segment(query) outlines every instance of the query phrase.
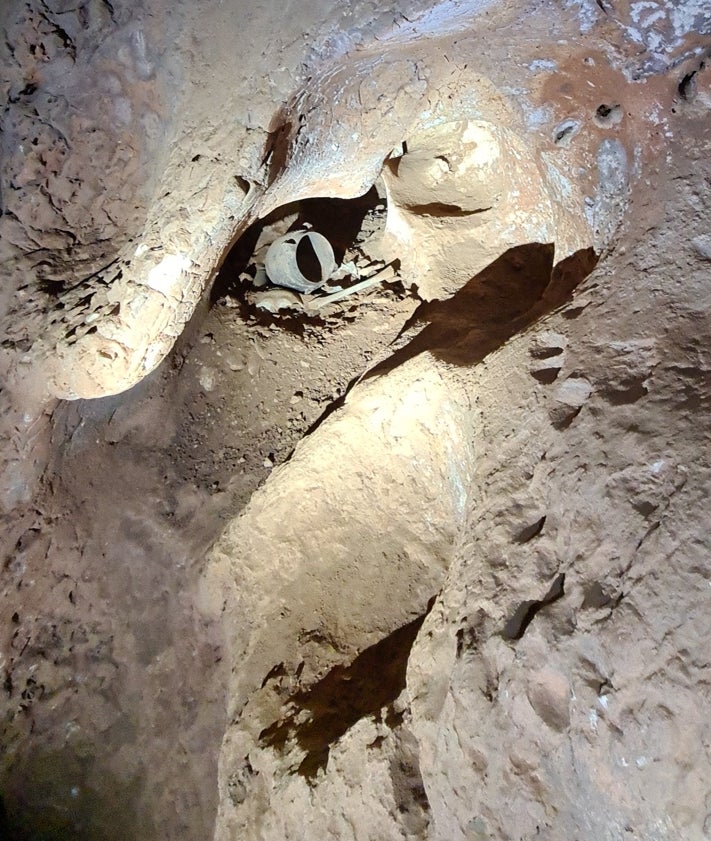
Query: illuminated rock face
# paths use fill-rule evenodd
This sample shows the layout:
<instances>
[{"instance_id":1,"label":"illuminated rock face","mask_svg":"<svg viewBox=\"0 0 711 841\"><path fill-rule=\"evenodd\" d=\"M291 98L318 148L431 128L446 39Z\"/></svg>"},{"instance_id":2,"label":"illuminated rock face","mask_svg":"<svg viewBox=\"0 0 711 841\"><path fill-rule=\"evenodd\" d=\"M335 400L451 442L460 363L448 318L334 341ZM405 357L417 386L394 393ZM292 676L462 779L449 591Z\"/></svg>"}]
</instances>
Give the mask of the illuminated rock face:
<instances>
[{"instance_id":1,"label":"illuminated rock face","mask_svg":"<svg viewBox=\"0 0 711 841\"><path fill-rule=\"evenodd\" d=\"M406 154L387 163L384 173L388 194L389 217L385 240L393 255L401 255L405 278L416 285L420 294L427 300L448 298L510 248L533 243L555 243L558 261L592 245L592 233L582 212L583 195L569 196L567 215L554 184L542 176L537 156L515 132L485 122L461 121L441 124L406 141ZM554 207L564 212L557 217Z\"/></svg>"},{"instance_id":2,"label":"illuminated rock face","mask_svg":"<svg viewBox=\"0 0 711 841\"><path fill-rule=\"evenodd\" d=\"M417 240L409 274L427 298L449 296L499 249L526 241L555 242L560 258L593 244L599 251L610 239L629 190L672 127L670 108L677 78L697 69L701 24L687 3L662 11L665 26L587 3L523 8L514 3L423 5L404 14L393 3L374 14L367 3L345 7L310 4L275 37L269 13L210 3L195 9L156 2L111 5L98 1L75 6L11 3L4 8L6 106L3 118L3 258L9 267L4 291L10 336L6 363L27 389L65 398L99 396L127 389L156 367L181 332L227 247L247 222L282 204L312 195L355 196L369 188L394 148L410 142L414 159L401 158L402 178L391 177L391 189L420 165L425 148L442 167L448 156L472 154L480 186L498 169L487 194L497 205L470 219L421 214L405 223L396 208L389 228L400 241ZM448 271L437 285L423 276L444 272L435 251L461 253L460 272ZM426 177L419 185L421 207L436 206L443 181L428 199ZM468 122L468 133L488 131L488 141L458 138L456 126ZM500 156L499 164L476 162L486 148Z\"/></svg>"},{"instance_id":3,"label":"illuminated rock face","mask_svg":"<svg viewBox=\"0 0 711 841\"><path fill-rule=\"evenodd\" d=\"M512 841L523 838L706 841L711 831L707 687L708 539L709 234L711 21L705 4L445 2L273 4L11 0L0 8L2 69L0 258L3 266L0 418L1 690L0 837L33 838L250 841L292 838ZM327 304L259 286L260 254L295 225L319 219L341 263L388 269L386 285Z\"/></svg>"}]
</instances>

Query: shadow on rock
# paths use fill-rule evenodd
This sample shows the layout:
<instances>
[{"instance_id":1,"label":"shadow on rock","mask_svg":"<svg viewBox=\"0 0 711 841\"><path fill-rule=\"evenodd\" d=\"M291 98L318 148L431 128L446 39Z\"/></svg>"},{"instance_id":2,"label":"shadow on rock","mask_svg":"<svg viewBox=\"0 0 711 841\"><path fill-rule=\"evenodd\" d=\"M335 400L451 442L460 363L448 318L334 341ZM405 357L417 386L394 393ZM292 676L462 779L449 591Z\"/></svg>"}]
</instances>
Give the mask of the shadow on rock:
<instances>
[{"instance_id":1,"label":"shadow on rock","mask_svg":"<svg viewBox=\"0 0 711 841\"><path fill-rule=\"evenodd\" d=\"M286 717L275 722L260 734L260 744L286 753L296 742L305 754L296 771L312 783L319 771L326 768L331 747L353 726L361 719L368 716L378 717L382 709L389 706L390 726L398 723L392 704L405 687L407 662L416 636L433 602L431 601L427 612L360 653L350 665L335 667L315 685L294 695L290 700Z\"/></svg>"},{"instance_id":2,"label":"shadow on rock","mask_svg":"<svg viewBox=\"0 0 711 841\"><path fill-rule=\"evenodd\" d=\"M554 244L531 243L510 249L467 283L461 290L448 300L423 303L402 330L401 337L413 332L417 333L407 344L369 372L367 377L383 374L425 351L448 363L465 366L474 365L516 335L570 299L575 289L595 268L598 258L592 248L580 250L554 266Z\"/></svg>"}]
</instances>

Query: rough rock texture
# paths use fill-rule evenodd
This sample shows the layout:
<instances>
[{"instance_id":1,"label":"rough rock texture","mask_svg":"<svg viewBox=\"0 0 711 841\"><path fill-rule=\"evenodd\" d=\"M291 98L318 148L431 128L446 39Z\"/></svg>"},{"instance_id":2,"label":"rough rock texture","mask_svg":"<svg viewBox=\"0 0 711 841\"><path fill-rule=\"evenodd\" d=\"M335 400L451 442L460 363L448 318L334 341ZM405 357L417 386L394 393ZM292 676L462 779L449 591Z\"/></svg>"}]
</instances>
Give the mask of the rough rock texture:
<instances>
[{"instance_id":1,"label":"rough rock texture","mask_svg":"<svg viewBox=\"0 0 711 841\"><path fill-rule=\"evenodd\" d=\"M13 1L2 7L2 299L0 655L0 837L13 839L339 839L705 841L711 836L711 746L708 645L711 571L705 521L709 491L711 108L709 11L704 3L588 3L292 4L244 9L232 4ZM338 251L391 262L390 281L318 312L264 312L250 269L265 243L301 220L322 225ZM381 174L387 215L368 191Z\"/></svg>"},{"instance_id":2,"label":"rough rock texture","mask_svg":"<svg viewBox=\"0 0 711 841\"><path fill-rule=\"evenodd\" d=\"M510 217L523 238L557 242L561 258L581 247L608 241L631 175L637 173L664 124L677 77L696 70L702 49L696 35L703 27L702 5L679 3L650 16L640 9L603 9L594 4L531 4L417 3L405 12L395 3L373 10L370 3L279 7L278 16L298 20L275 37L267 9L257 11L216 3L174 7L157 0L136 4L17 2L4 9L3 207L3 259L10 262L11 332L4 360L18 391L68 398L100 396L130 387L158 365L188 321L225 249L253 218L291 201L314 195L356 196L367 189L396 145L451 120L485 120L517 164L522 201L511 206L520 214L536 205L540 220ZM453 293L452 280L440 288L423 286L426 297ZM670 86L663 72L674 66L676 79Z\"/></svg>"},{"instance_id":3,"label":"rough rock texture","mask_svg":"<svg viewBox=\"0 0 711 841\"><path fill-rule=\"evenodd\" d=\"M704 508L709 486L708 430L696 420L709 401L708 262L694 253L694 236L702 236L709 199L696 178L708 178L709 119L685 122L685 150L674 149L672 178L654 175L653 186L670 197L662 213L650 198L634 202L626 233L638 244L613 256L574 306L544 324L567 338L556 380L546 385L526 384L536 332L494 355L473 382L482 422L466 542L412 651L407 680L424 787L432 810L432 838L651 838L709 838L709 783L708 650L709 570ZM558 412L564 387L572 381L584 381L589 395L564 417ZM672 246L680 219L684 219L683 246ZM555 601L546 593L559 580Z\"/></svg>"},{"instance_id":4,"label":"rough rock texture","mask_svg":"<svg viewBox=\"0 0 711 841\"><path fill-rule=\"evenodd\" d=\"M245 645L233 631L232 724L223 747L219 839L308 837L465 839L588 838L706 839L711 828L709 785L711 765L708 694L709 543L703 526L711 472L706 425L696 422L710 399L708 261L693 243L703 241L709 197L698 174L707 171L710 140L708 118L683 120L685 140L653 176L654 192L636 201L624 235L637 245L621 249L587 280L568 306L487 356L482 365L459 367L478 338L475 330L440 346L441 334L420 354L369 386L371 394L404 393L425 381L430 400L413 406L410 423L434 433L431 444L411 456L418 480L408 483L409 506L401 501L402 467L390 476L398 445L377 468L358 462L389 505L370 511L347 469L328 470L320 448L343 460L331 437L352 423L356 441L362 404L357 390L331 425L323 426L265 486L235 525L221 538L212 560L237 582L237 599L250 599L255 539L279 548L276 576L264 548L259 572L272 580L259 617L275 617ZM415 589L389 547L393 532L409 554L411 513L430 527L449 517L449 570L424 573L413 557L406 567L424 589ZM448 468L440 492L432 496L427 465L442 441L431 424L442 417L436 384L446 376L450 419L465 439L448 436L457 456L436 461ZM328 495L334 526L316 501L315 519L283 518L269 502L302 494ZM378 644L360 629L363 597L370 601L371 626L381 634ZM364 513L375 529L364 558L358 524ZM343 495L352 499L347 522L355 537L343 541ZM385 622L373 578L393 602ZM393 501L402 513L383 527L379 519ZM295 557L308 586L292 590ZM466 511L449 512L450 499L463 491ZM357 558L363 579L355 587L349 565ZM360 659L373 657L368 678L360 676ZM684 247L671 246L683 217ZM399 662L396 681L381 663ZM227 606L230 628L241 608ZM330 590L335 576L347 601ZM309 577L314 562L322 570L316 582ZM662 213L654 197L670 196ZM418 634L407 633L418 610Z\"/></svg>"}]
</instances>

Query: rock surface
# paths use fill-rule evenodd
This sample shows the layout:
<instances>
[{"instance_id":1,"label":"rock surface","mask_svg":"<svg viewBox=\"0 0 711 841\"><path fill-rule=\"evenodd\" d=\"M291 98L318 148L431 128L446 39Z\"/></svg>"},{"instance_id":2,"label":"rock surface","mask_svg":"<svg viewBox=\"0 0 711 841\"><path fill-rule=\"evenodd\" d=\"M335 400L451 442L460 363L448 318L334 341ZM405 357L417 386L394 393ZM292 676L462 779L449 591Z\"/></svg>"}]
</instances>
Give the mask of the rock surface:
<instances>
[{"instance_id":1,"label":"rock surface","mask_svg":"<svg viewBox=\"0 0 711 841\"><path fill-rule=\"evenodd\" d=\"M711 835L710 581L707 502L711 489L708 424L711 383L708 220L711 201L711 17L704 4L544 3L281 4L247 8L221 3L11 1L0 9L3 93L0 246L3 264L0 519L0 837L204 841L314 839L706 841ZM339 256L391 267L388 282L313 312L259 308L249 262L273 239L304 220L322 225Z\"/></svg>"},{"instance_id":2,"label":"rock surface","mask_svg":"<svg viewBox=\"0 0 711 841\"><path fill-rule=\"evenodd\" d=\"M32 395L71 398L110 395L134 385L161 362L191 316L213 272L229 246L252 220L292 201L318 195L356 196L367 190L396 146L441 132L446 121L483 121L506 163L508 187L498 199L501 212L464 223L451 218L436 250L460 251L474 221L483 222L482 236L509 246L523 241L556 242L561 258L593 243L599 250L609 239L623 209L631 179L641 176L644 161L663 144L677 79L697 72L705 19L693 2L674 4L651 19L636 9L601 9L590 1L561 8L550 2L523 9L512 3L419 3L403 13L395 3L380 5L375 16L369 3L279 7L279 17L295 20L274 37L268 10L244 10L215 2L193 6L145 0L140 4L88 2L74 6L17 0L3 10L4 74L2 259L8 263L5 363L18 402ZM451 295L466 278L453 273L436 286L420 273L424 297ZM433 237L420 229L444 224L437 214L417 224L411 235L424 244ZM452 156L452 134L445 129L439 165ZM477 167L485 166L480 137ZM461 271L477 264L470 256ZM430 268L442 272L442 258Z\"/></svg>"},{"instance_id":3,"label":"rock surface","mask_svg":"<svg viewBox=\"0 0 711 841\"><path fill-rule=\"evenodd\" d=\"M452 367L452 359L465 351L471 334L428 349L376 381L382 391L403 377L435 383L446 371L449 392L471 411L448 410L466 439L456 446L456 464L467 466L466 517L452 518L448 572L432 579L410 567L426 590L409 603L400 592L409 579L382 551L393 533L370 514L378 537L368 544L381 570L369 566L356 596L349 578L341 579L350 598L334 616L321 607L319 638L287 655L286 651L313 623L312 608L274 586L266 603L289 613L249 639L260 646L235 659L231 695L237 716L223 746L219 838L285 838L302 831L307 837L468 839L569 838L707 838L710 760L707 686L709 663L705 639L710 598L704 511L711 475L706 427L694 420L709 400L707 271L691 241L706 223L695 179L708 162L709 125L688 120L684 148L673 149L673 182L660 173L656 190L670 198L662 215L652 195L636 199L623 237L631 241L585 281L571 303L487 356L481 366ZM385 696L351 676L359 662L334 635L363 613L359 598L373 578L393 596L392 629L372 603L372 628L380 628L382 646L398 644L404 674ZM212 563L230 565L240 598L245 591L243 566L252 567L252 536L265 527L283 529L268 507L253 505L217 545ZM302 474L310 465L326 488L336 472L319 468L318 446L331 450L329 428L322 427L264 487L265 498L309 487ZM400 502L388 460L372 477L401 510L437 522L450 495L410 485L411 504ZM351 560L336 529L308 559L331 553L329 577ZM561 357L554 382L541 382L531 360L552 345ZM413 641L398 610L410 604L422 611L428 593L434 601ZM669 237L683 215L686 242L670 272ZM346 402L337 423L357 427L358 403ZM440 413L435 391L416 416L419 424ZM280 568L291 554L292 539L273 536L269 545L281 547ZM358 499L357 485L341 468L337 482ZM398 517L398 538L406 548L408 513ZM374 649L369 635L356 645L362 658ZM255 656L262 664L249 687ZM373 698L383 703L378 710L364 705ZM329 729L332 718L351 727ZM285 625L303 630L282 635Z\"/></svg>"}]
</instances>

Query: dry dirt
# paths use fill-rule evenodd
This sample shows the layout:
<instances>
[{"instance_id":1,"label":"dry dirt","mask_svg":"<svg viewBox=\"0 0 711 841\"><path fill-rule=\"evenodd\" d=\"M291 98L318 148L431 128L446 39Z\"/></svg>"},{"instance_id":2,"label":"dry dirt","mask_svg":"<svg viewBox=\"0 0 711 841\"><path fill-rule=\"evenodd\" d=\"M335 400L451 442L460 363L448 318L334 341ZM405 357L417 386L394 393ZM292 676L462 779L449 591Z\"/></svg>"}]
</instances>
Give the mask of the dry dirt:
<instances>
[{"instance_id":1,"label":"dry dirt","mask_svg":"<svg viewBox=\"0 0 711 841\"><path fill-rule=\"evenodd\" d=\"M227 262L213 290L169 360L139 386L115 398L59 405L50 418L54 456L32 507L14 516L4 561L4 596L6 613L2 791L12 832L22 839L70 833L71 837L114 838L117 824L126 838L207 838L217 803L216 759L225 724L225 676L217 631L195 611L197 588L207 546L304 435L337 407L351 382L391 345L420 302L397 281L328 307L320 318L264 313L244 302L248 283L238 280L245 261L238 251ZM352 240L366 239L383 226L362 221L364 202L326 202L329 212L344 223L350 214Z\"/></svg>"},{"instance_id":2,"label":"dry dirt","mask_svg":"<svg viewBox=\"0 0 711 841\"><path fill-rule=\"evenodd\" d=\"M446 304L422 305L432 322L317 430L228 527L211 552L212 597L225 618L233 661L229 723L222 753L218 839L291 837L473 839L706 839L710 830L711 733L708 724L709 544L704 523L711 471L708 428L697 420L709 401L707 221L709 126L691 107L680 118L685 141L675 145L636 195L616 248L555 313L541 319L529 300L524 320L517 309L534 286L536 250L507 256ZM489 284L498 291L497 307L479 306ZM295 511L303 489L307 489L312 513ZM359 505L344 518L338 513L352 495ZM362 453L354 474L352 449Z\"/></svg>"}]
</instances>

